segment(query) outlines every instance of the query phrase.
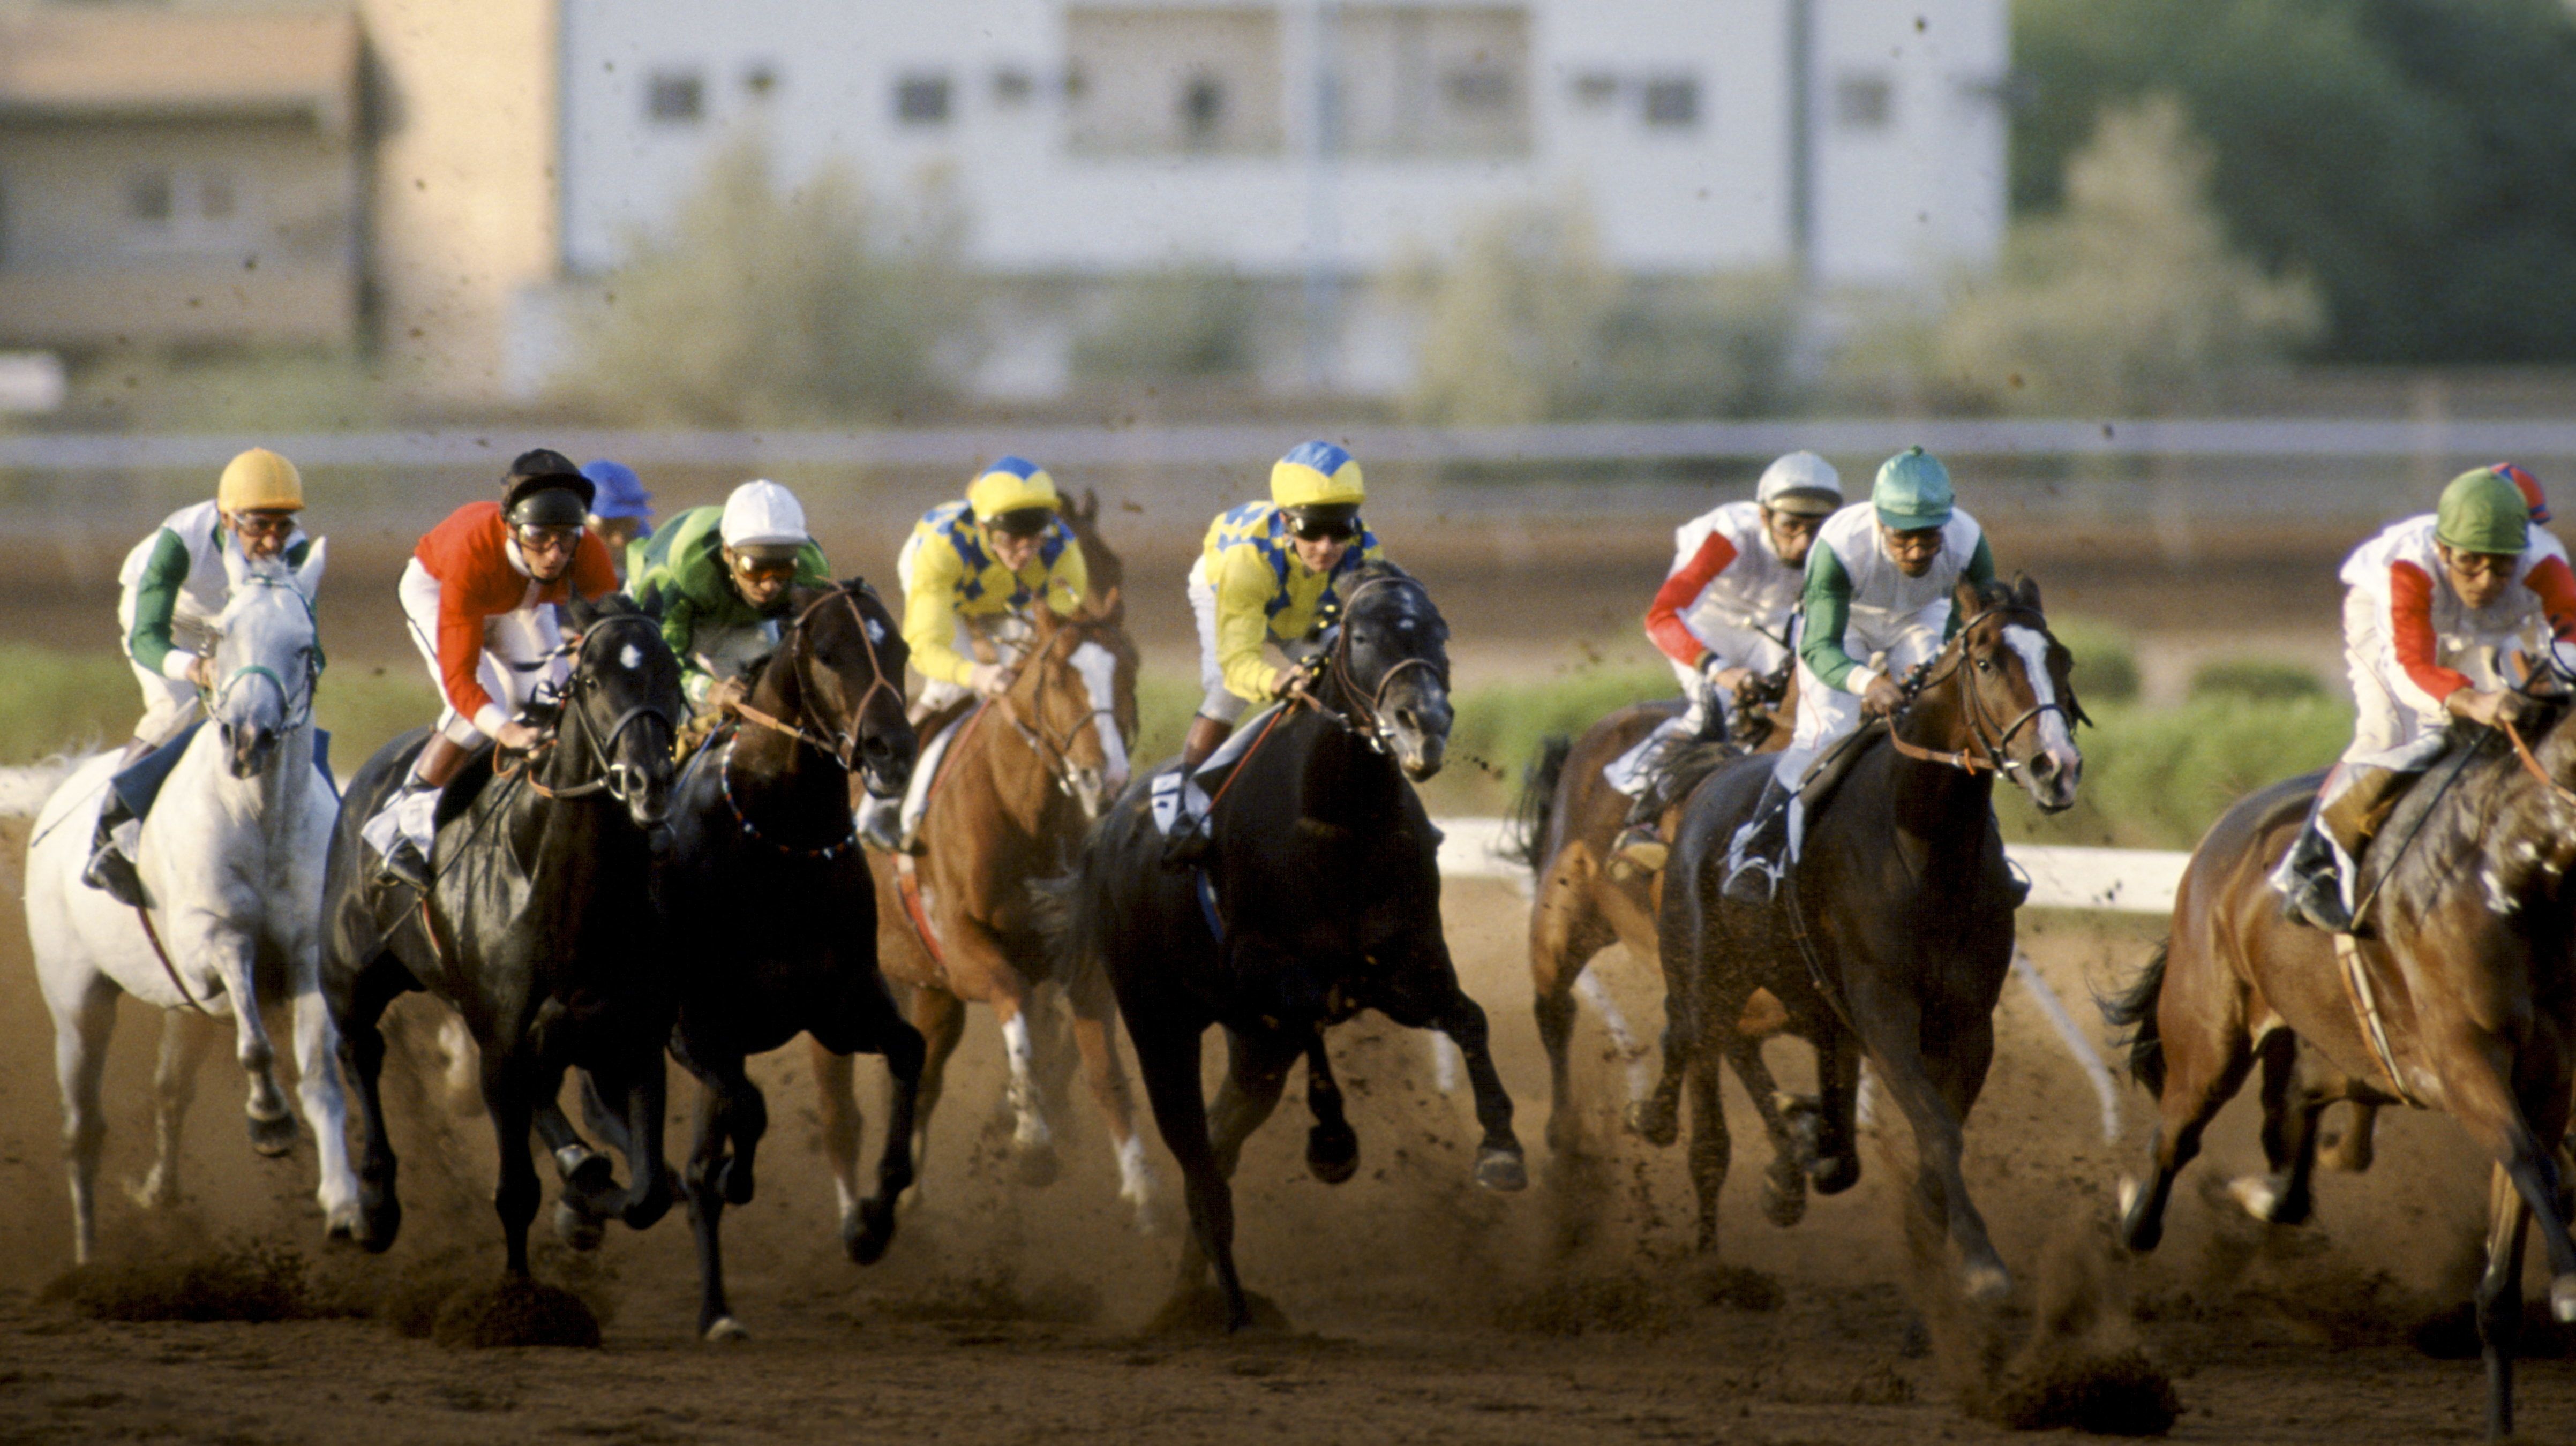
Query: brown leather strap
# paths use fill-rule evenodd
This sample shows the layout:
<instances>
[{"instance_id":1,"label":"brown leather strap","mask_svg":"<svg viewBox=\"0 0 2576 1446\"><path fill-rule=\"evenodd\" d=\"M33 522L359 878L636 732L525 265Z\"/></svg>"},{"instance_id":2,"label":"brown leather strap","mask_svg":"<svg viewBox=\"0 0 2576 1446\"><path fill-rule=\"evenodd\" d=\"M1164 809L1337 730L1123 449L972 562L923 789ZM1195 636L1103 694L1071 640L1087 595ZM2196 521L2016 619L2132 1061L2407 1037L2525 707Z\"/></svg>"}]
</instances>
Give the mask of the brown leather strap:
<instances>
[{"instance_id":1,"label":"brown leather strap","mask_svg":"<svg viewBox=\"0 0 2576 1446\"><path fill-rule=\"evenodd\" d=\"M138 905L135 912L156 956L168 977L189 1007L202 1015L212 1016L194 996L184 982L163 945L148 910Z\"/></svg>"},{"instance_id":2,"label":"brown leather strap","mask_svg":"<svg viewBox=\"0 0 2576 1446\"><path fill-rule=\"evenodd\" d=\"M2511 718L2507 716L2502 723L2502 728L2512 745L2524 769L2549 789L2560 802L2576 807L2576 793L2550 776L2538 761Z\"/></svg>"},{"instance_id":3,"label":"brown leather strap","mask_svg":"<svg viewBox=\"0 0 2576 1446\"><path fill-rule=\"evenodd\" d=\"M899 853L896 857L896 882L898 895L913 929L936 966L945 973L944 953L928 919L917 881L917 870L912 856Z\"/></svg>"},{"instance_id":4,"label":"brown leather strap","mask_svg":"<svg viewBox=\"0 0 2576 1446\"><path fill-rule=\"evenodd\" d=\"M2405 1088L2384 1024L2375 991L2368 977L2367 964L2353 935L2338 932L2332 937L2339 965L2338 975L2362 1033L2364 1045L2395 1097L2413 1108L2426 1107Z\"/></svg>"}]
</instances>

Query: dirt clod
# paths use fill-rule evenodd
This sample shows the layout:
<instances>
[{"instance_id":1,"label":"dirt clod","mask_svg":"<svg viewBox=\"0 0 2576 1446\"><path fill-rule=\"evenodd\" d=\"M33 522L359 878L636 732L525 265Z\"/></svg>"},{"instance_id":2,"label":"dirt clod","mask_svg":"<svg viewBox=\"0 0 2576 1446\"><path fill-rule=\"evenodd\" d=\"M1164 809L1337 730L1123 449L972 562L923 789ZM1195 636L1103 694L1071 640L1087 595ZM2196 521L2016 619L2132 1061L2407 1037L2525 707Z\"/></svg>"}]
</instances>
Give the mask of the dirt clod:
<instances>
[{"instance_id":1,"label":"dirt clod","mask_svg":"<svg viewBox=\"0 0 2576 1446\"><path fill-rule=\"evenodd\" d=\"M1999 1383L1993 1399L1993 1414L1999 1423L2016 1430L2074 1429L2094 1434L2138 1437L2166 1435L2180 1414L2180 1405L2170 1379L2137 1349L2113 1355L2061 1356L2045 1360Z\"/></svg>"},{"instance_id":2,"label":"dirt clod","mask_svg":"<svg viewBox=\"0 0 2576 1446\"><path fill-rule=\"evenodd\" d=\"M430 1336L439 1344L453 1348L548 1346L597 1348L601 1342L598 1318L580 1298L561 1288L529 1280L508 1280L455 1293L438 1310Z\"/></svg>"}]
</instances>

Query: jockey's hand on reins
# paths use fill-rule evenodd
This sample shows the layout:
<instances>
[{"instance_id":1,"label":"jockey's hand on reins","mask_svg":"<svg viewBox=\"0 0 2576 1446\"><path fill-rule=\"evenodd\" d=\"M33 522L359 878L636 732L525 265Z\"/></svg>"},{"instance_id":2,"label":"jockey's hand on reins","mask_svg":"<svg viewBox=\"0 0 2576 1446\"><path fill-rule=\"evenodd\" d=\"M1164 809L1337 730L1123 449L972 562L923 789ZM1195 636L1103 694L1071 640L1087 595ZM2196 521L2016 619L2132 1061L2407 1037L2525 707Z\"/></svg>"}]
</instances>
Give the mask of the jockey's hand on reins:
<instances>
[{"instance_id":1,"label":"jockey's hand on reins","mask_svg":"<svg viewBox=\"0 0 2576 1446\"><path fill-rule=\"evenodd\" d=\"M1872 678L1860 701L1864 715L1892 718L1902 711L1907 701L1903 690L1882 674Z\"/></svg>"}]
</instances>

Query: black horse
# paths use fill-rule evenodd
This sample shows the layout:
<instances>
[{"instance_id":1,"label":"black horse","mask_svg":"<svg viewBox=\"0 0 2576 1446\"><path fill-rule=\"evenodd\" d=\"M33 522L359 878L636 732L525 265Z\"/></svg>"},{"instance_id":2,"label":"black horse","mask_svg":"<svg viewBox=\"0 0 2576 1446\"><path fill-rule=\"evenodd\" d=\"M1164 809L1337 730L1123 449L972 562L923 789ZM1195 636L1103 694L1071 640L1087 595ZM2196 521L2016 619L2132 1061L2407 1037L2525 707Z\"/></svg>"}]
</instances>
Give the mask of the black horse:
<instances>
[{"instance_id":1,"label":"black horse","mask_svg":"<svg viewBox=\"0 0 2576 1446\"><path fill-rule=\"evenodd\" d=\"M1368 1007L1407 1027L1440 1029L1463 1050L1484 1134L1474 1175L1487 1188L1516 1191L1527 1183L1521 1148L1511 1129L1512 1107L1489 1055L1485 1013L1461 991L1442 933L1436 832L1408 781L1437 773L1451 720L1444 623L1420 584L1392 565L1370 564L1344 584L1346 603L1304 701L1245 726L1259 731L1212 801L1209 863L1184 873L1161 867L1162 841L1150 817L1150 779L1140 779L1094 832L1072 878L1054 886L1063 968L1106 967L1132 1038L1160 1131L1185 1176L1192 1237L1182 1259L1181 1292L1197 1289L1212 1262L1234 1327L1249 1319L1232 1252L1233 1208L1228 1180L1243 1142L1274 1110L1293 1062L1308 1059L1311 1172L1331 1184L1350 1178L1359 1150L1331 1075L1320 1032ZM1211 1115L1200 1086L1201 1035L1213 1023L1227 1030L1231 1068Z\"/></svg>"},{"instance_id":2,"label":"black horse","mask_svg":"<svg viewBox=\"0 0 2576 1446\"><path fill-rule=\"evenodd\" d=\"M426 898L375 882L375 857L359 829L404 778L426 730L395 739L362 768L345 796L325 874L322 986L362 1108L361 1238L372 1251L391 1247L401 1214L379 1083L386 1044L377 1024L386 1005L406 991L428 990L458 1012L480 1047L481 1088L495 1128L500 1167L495 1203L506 1234L508 1272L527 1274L527 1231L541 1198L528 1140L540 1130L583 1209L642 1230L668 1210L673 1191L661 1147L666 1088L661 1056L678 1005L651 897L653 857L670 793L675 722L684 712L678 667L654 620L617 596L595 606L571 603L570 677L553 705L549 740L494 771L489 754L447 787L434 855L436 882ZM582 1151L554 1102L566 1069L579 1067L630 1124L632 1187L618 1192L605 1161Z\"/></svg>"},{"instance_id":3,"label":"black horse","mask_svg":"<svg viewBox=\"0 0 2576 1446\"><path fill-rule=\"evenodd\" d=\"M878 966L876 905L869 868L857 841L848 780L854 772L880 797L902 791L917 750L902 691L907 650L877 593L854 579L793 595L794 618L756 675L739 725L710 739L682 773L670 808L673 843L658 875L682 999L672 1052L701 1084L694 1143L684 1176L703 1280L699 1332L709 1340L740 1337L725 1297L719 1227L723 1207L753 1199L755 1151L768 1126L764 1094L745 1074L746 1056L780 1048L805 1031L835 1054L881 1053L892 1077L891 1112L875 1193L845 1215L844 1247L862 1265L880 1259L894 1235L894 1201L914 1179L910 1143L925 1043L890 996ZM624 1126L594 1104L590 1119L612 1143L624 1148Z\"/></svg>"}]
</instances>

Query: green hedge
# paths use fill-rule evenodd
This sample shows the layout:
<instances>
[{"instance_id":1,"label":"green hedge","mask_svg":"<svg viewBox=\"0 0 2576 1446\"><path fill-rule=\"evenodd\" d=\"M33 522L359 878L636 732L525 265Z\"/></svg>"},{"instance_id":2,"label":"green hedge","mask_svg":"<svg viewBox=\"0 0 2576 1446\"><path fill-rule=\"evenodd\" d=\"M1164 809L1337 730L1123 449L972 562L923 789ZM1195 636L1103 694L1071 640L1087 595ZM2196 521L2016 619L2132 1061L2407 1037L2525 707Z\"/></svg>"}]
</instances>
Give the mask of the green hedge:
<instances>
[{"instance_id":1,"label":"green hedge","mask_svg":"<svg viewBox=\"0 0 2576 1446\"><path fill-rule=\"evenodd\" d=\"M2086 767L2076 807L2054 818L2042 817L2016 789L1998 788L1999 814L2009 836L2036 841L2186 849L2236 800L2267 784L2330 764L2350 741L2354 711L2339 699L2312 696L2283 702L2218 695L2200 697L2178 707L2155 709L2129 705L2091 707L2099 726L2077 732Z\"/></svg>"}]
</instances>

